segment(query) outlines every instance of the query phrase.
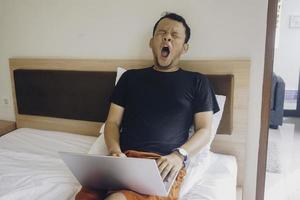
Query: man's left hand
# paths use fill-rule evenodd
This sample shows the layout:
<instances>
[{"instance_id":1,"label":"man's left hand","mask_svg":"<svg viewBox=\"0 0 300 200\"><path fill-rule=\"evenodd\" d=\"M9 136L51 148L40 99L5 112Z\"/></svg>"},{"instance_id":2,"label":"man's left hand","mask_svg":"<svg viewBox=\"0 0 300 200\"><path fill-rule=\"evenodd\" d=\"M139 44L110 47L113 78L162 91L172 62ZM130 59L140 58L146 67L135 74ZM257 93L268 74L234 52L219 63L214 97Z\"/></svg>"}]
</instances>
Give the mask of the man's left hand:
<instances>
[{"instance_id":1,"label":"man's left hand","mask_svg":"<svg viewBox=\"0 0 300 200\"><path fill-rule=\"evenodd\" d=\"M164 156L163 156L156 160L159 170L163 180L165 180L166 177L173 177L183 166L183 157L178 154L179 153L174 152L168 155Z\"/></svg>"}]
</instances>

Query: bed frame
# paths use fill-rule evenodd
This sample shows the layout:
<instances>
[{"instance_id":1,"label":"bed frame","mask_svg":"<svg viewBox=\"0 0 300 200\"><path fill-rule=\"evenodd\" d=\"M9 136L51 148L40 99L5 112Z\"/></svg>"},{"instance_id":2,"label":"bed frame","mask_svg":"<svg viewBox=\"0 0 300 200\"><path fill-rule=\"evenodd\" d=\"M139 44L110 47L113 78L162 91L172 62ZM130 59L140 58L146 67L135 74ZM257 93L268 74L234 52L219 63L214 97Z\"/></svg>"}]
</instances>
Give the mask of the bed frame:
<instances>
[{"instance_id":1,"label":"bed frame","mask_svg":"<svg viewBox=\"0 0 300 200\"><path fill-rule=\"evenodd\" d=\"M212 145L212 149L214 152L233 155L237 158L238 166L238 186L243 187L245 163L245 140L248 133L248 106L250 61L246 60L195 60L191 61L180 61L181 68L186 70L200 72L209 76L209 78L215 79L219 77L226 77L226 83L219 83L215 92L222 91L227 97L224 113L218 133ZM62 131L88 135L92 135L97 136L104 120L94 121L96 120L83 120L72 118L45 116L37 114L26 114L21 108L20 99L22 95L17 95L16 92L21 84L16 79L18 73L22 78L22 70L40 71L47 70L73 72L106 72L115 73L118 66L121 66L127 69L148 67L152 65L152 61L148 60L107 60L85 59L32 59L14 58L9 60L10 66L11 77L17 128L23 127L50 130Z\"/></svg>"}]
</instances>

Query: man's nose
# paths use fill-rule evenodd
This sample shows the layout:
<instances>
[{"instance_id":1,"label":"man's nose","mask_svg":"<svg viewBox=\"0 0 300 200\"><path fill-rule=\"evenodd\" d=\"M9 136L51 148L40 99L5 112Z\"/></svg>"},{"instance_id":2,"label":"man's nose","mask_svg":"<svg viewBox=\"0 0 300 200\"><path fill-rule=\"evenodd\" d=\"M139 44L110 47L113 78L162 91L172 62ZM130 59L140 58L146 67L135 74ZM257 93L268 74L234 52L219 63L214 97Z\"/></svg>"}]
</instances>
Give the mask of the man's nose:
<instances>
[{"instance_id":1,"label":"man's nose","mask_svg":"<svg viewBox=\"0 0 300 200\"><path fill-rule=\"evenodd\" d=\"M171 38L169 34L167 35L165 35L163 39L165 41L166 41L170 42L171 40Z\"/></svg>"}]
</instances>

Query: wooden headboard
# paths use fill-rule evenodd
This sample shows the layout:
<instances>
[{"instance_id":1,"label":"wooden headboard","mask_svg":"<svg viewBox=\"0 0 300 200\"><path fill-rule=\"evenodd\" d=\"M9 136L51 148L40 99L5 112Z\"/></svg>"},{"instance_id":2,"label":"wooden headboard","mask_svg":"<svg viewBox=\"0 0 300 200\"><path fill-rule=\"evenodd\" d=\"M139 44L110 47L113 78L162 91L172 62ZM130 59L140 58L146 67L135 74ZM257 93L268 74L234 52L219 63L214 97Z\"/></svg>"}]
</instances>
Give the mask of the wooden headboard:
<instances>
[{"instance_id":1,"label":"wooden headboard","mask_svg":"<svg viewBox=\"0 0 300 200\"><path fill-rule=\"evenodd\" d=\"M17 127L19 128L23 127L41 129L62 131L90 135L98 135L99 130L106 117L109 104L109 97L112 91L116 74L116 67L121 66L127 69L148 67L152 65L152 61L146 60L94 60L72 59L10 59L10 67ZM243 60L239 61L225 60L212 60L210 61L181 61L180 66L184 70L195 71L207 74L217 94L221 94L226 96L226 104L224 110L224 114L216 137L212 145L213 151L220 153L229 154L233 155L237 158L239 170L238 177L238 183L242 186L244 167L245 139L249 127L247 123L248 111L249 75L250 62ZM89 98L81 98L98 93L95 101L86 101L86 99L94 99L95 95ZM84 110L76 109L81 107L88 108ZM46 89L49 93L43 93ZM40 101L34 101L37 97ZM90 106L84 106L87 102ZM56 93L51 93L52 89ZM56 100L56 94L64 94L58 95ZM54 87L58 85L62 87ZM81 95L80 100L77 99ZM68 84L65 84L67 79ZM79 82L82 84L75 84Z\"/></svg>"}]
</instances>

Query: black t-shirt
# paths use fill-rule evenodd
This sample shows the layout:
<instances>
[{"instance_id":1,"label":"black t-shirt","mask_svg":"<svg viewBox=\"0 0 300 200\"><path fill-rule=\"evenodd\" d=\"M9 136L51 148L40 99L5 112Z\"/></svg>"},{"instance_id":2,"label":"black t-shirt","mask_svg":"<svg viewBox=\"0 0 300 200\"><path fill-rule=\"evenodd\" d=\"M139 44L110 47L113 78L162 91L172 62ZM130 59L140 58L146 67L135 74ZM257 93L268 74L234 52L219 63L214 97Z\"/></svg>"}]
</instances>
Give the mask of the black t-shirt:
<instances>
[{"instance_id":1,"label":"black t-shirt","mask_svg":"<svg viewBox=\"0 0 300 200\"><path fill-rule=\"evenodd\" d=\"M155 70L152 66L144 69L135 69L126 71L121 77L117 84L111 97L111 102L125 108L121 125L120 134L120 145L122 151L130 150L134 150L158 153L164 155L171 153L176 148L181 146L187 141L189 129L193 122L193 117L195 113L207 111L219 112L219 107L214 92L207 78L203 75L199 73L187 71L180 69L174 72L162 72Z\"/></svg>"}]
</instances>

